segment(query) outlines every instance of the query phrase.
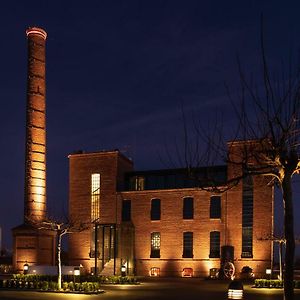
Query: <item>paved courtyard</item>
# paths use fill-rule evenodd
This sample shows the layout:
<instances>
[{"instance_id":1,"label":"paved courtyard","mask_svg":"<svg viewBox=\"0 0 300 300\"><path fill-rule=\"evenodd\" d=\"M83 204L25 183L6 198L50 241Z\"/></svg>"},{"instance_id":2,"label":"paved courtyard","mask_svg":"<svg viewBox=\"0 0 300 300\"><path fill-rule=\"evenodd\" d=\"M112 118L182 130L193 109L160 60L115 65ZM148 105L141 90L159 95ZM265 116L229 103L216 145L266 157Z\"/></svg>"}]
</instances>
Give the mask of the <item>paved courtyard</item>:
<instances>
[{"instance_id":1,"label":"paved courtyard","mask_svg":"<svg viewBox=\"0 0 300 300\"><path fill-rule=\"evenodd\" d=\"M134 300L153 299L158 300L162 299L167 300L181 299L186 300L222 300L227 299L227 292L228 282L213 281L207 281L194 278L164 279L160 278L156 279L151 278L144 281L139 285L104 285L103 288L105 293L97 295L60 294L25 291L0 291L0 299L3 300L21 299L34 300L45 300L66 299L83 300L87 299L92 300L96 300L100 299L105 300L109 299ZM244 285L244 299L249 300L283 300L282 290L262 289L254 289L249 285ZM299 289L296 293L295 300L300 300L300 292Z\"/></svg>"}]
</instances>

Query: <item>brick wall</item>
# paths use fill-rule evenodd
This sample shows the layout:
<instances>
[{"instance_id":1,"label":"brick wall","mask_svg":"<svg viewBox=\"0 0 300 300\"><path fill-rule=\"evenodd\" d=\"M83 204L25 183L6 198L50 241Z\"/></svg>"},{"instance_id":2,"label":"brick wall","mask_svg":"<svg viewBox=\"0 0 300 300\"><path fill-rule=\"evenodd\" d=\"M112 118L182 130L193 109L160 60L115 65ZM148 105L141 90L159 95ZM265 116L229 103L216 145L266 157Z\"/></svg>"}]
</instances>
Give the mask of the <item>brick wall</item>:
<instances>
[{"instance_id":1,"label":"brick wall","mask_svg":"<svg viewBox=\"0 0 300 300\"><path fill-rule=\"evenodd\" d=\"M272 243L263 239L272 234L273 222L273 189L269 182L269 178L254 177L253 211L253 258L241 258L242 246L242 183L221 195L221 219L210 219L210 197L215 194L195 188L185 189L157 190L117 192L117 183L121 185L124 172L132 170L132 164L116 152L102 152L96 153L70 155L70 217L83 221L90 220L90 176L92 172L101 174L101 223L113 223L122 224L121 213L123 200L131 200L131 212L134 235L134 253L136 261L135 269L138 275L149 275L150 268L159 267L161 276L181 276L183 268L193 268L193 276L208 276L210 268L220 268L220 258L209 258L210 248L210 231L220 231L220 245L232 245L234 249L234 263L239 274L244 265L252 267L255 274L264 273L266 268L270 266L272 253ZM69 236L69 242L71 263L81 263L86 266L87 270L93 265L93 260L89 258L90 231ZM186 230L193 232L193 258L182 258L183 250L183 234ZM151 232L161 232L161 241L160 258L150 258L151 244ZM183 220L183 197L194 197L194 218L190 220ZM161 201L161 220L151 221L150 217L151 199L158 197ZM237 174L241 172L235 166L228 166L228 174ZM125 245L119 245L120 249L126 249ZM122 250L118 253L122 256Z\"/></svg>"}]
</instances>

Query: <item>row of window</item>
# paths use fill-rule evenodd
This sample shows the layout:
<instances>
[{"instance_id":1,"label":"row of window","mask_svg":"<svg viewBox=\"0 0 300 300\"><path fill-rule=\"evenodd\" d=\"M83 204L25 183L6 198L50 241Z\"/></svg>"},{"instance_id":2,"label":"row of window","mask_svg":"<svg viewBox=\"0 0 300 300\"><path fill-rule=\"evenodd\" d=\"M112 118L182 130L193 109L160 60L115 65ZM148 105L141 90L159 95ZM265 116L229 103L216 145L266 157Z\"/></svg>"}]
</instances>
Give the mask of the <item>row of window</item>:
<instances>
[{"instance_id":1,"label":"row of window","mask_svg":"<svg viewBox=\"0 0 300 300\"><path fill-rule=\"evenodd\" d=\"M161 276L160 275L160 268L158 267L152 267L151 269L150 267L149 275L153 277ZM183 268L182 273L182 277L193 277L193 268Z\"/></svg>"},{"instance_id":2,"label":"row of window","mask_svg":"<svg viewBox=\"0 0 300 300\"><path fill-rule=\"evenodd\" d=\"M200 183L201 186L208 185L212 182L216 182L221 185L225 184L227 177L227 166L216 166L214 167L205 167L194 169L193 170L196 179L191 178L185 169L161 170L141 172L133 172L125 174L125 190L134 191L148 190L167 189L174 189L189 188L198 187Z\"/></svg>"},{"instance_id":3,"label":"row of window","mask_svg":"<svg viewBox=\"0 0 300 300\"><path fill-rule=\"evenodd\" d=\"M209 257L212 258L220 258L220 232L218 231L214 231L210 232L210 252ZM183 248L182 257L185 258L193 258L193 232L184 232L183 235ZM152 232L151 235L151 249L150 258L160 258L161 238L160 232Z\"/></svg>"},{"instance_id":4,"label":"row of window","mask_svg":"<svg viewBox=\"0 0 300 300\"><path fill-rule=\"evenodd\" d=\"M210 219L221 219L221 196L211 196L210 201ZM194 219L194 199L191 197L184 197L183 200L183 209L182 213L183 219ZM161 220L161 199L151 199L150 220ZM131 221L131 200L123 200L122 205L122 221Z\"/></svg>"}]
</instances>

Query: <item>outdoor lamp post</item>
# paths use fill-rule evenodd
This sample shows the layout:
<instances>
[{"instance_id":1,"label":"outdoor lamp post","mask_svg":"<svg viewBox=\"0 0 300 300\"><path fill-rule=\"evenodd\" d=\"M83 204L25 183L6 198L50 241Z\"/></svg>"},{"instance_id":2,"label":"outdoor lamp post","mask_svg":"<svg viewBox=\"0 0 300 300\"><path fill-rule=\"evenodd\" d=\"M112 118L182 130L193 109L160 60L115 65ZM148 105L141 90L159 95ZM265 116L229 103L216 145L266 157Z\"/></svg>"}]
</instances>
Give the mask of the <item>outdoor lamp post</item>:
<instances>
[{"instance_id":1,"label":"outdoor lamp post","mask_svg":"<svg viewBox=\"0 0 300 300\"><path fill-rule=\"evenodd\" d=\"M228 287L228 299L243 299L243 286L242 282L237 280L232 280Z\"/></svg>"},{"instance_id":2,"label":"outdoor lamp post","mask_svg":"<svg viewBox=\"0 0 300 300\"><path fill-rule=\"evenodd\" d=\"M26 261L23 267L23 271L25 275L28 273L29 267L28 263Z\"/></svg>"}]
</instances>

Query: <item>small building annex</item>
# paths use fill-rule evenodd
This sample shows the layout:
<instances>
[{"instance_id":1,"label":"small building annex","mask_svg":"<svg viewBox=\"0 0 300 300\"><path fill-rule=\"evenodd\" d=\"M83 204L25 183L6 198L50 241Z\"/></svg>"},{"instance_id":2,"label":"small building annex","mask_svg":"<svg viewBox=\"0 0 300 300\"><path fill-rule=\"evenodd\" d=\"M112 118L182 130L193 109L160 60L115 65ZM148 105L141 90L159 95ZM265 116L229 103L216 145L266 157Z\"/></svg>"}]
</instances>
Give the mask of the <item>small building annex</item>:
<instances>
[{"instance_id":1,"label":"small building annex","mask_svg":"<svg viewBox=\"0 0 300 300\"><path fill-rule=\"evenodd\" d=\"M270 178L258 176L247 176L234 187L222 193L216 193L199 188L199 180L192 180L184 169L144 171L134 171L132 161L117 150L88 153L77 153L69 155L69 219L91 224L89 229L69 235L69 263L73 265L83 265L85 272L109 275L125 273L143 276L182 276L205 277L209 275L212 268L222 268L227 261L233 263L237 276L245 265L252 268L255 276L261 276L272 263L272 241L264 238L273 234L273 186L268 184ZM237 163L197 169L198 178L215 178L221 184L243 171ZM237 154L242 142L234 142L229 149Z\"/></svg>"}]
</instances>

